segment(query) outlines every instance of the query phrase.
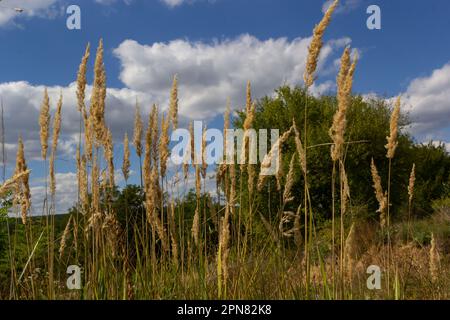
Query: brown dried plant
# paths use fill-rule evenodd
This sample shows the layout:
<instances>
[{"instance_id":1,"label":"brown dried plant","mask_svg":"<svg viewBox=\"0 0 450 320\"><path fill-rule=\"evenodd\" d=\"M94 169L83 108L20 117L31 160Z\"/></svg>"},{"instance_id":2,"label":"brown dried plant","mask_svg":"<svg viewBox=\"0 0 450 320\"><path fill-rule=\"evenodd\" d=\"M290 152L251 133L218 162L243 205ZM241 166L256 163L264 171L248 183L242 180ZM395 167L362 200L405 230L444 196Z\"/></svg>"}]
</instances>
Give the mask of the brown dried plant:
<instances>
[{"instance_id":1,"label":"brown dried plant","mask_svg":"<svg viewBox=\"0 0 450 320\"><path fill-rule=\"evenodd\" d=\"M134 127L133 140L133 144L136 150L136 153L140 159L142 153L142 146L143 126L143 122L141 118L140 108L137 99L136 100L135 114Z\"/></svg>"},{"instance_id":2,"label":"brown dried plant","mask_svg":"<svg viewBox=\"0 0 450 320\"><path fill-rule=\"evenodd\" d=\"M21 176L21 181L16 187L16 192L15 203L19 204L21 209L21 213L22 223L26 225L28 212L31 206L31 195L29 183L29 170L28 170L24 154L24 146L23 141L20 135L18 143L18 149L16 159L16 165L14 175L17 176Z\"/></svg>"},{"instance_id":3,"label":"brown dried plant","mask_svg":"<svg viewBox=\"0 0 450 320\"><path fill-rule=\"evenodd\" d=\"M339 1L335 0L331 6L327 10L319 24L314 28L312 40L310 45L308 49L308 54L304 76L304 81L307 88L311 87L315 79L315 74L317 67L318 60L321 49L323 45L323 41L322 39L325 31L331 21L331 17L334 11L337 6Z\"/></svg>"},{"instance_id":4,"label":"brown dried plant","mask_svg":"<svg viewBox=\"0 0 450 320\"><path fill-rule=\"evenodd\" d=\"M47 159L48 142L50 122L50 102L48 94L47 87L44 92L44 96L43 101L41 105L39 120L40 130L41 152L42 159L45 160Z\"/></svg>"},{"instance_id":5,"label":"brown dried plant","mask_svg":"<svg viewBox=\"0 0 450 320\"><path fill-rule=\"evenodd\" d=\"M61 94L57 105L57 109L54 118L53 126L52 147L50 161L50 191L52 196L54 197L56 192L55 168L55 161L57 150L58 141L61 128L61 117L62 105L63 101L62 94Z\"/></svg>"},{"instance_id":6,"label":"brown dried plant","mask_svg":"<svg viewBox=\"0 0 450 320\"><path fill-rule=\"evenodd\" d=\"M122 172L126 183L128 182L130 171L130 164L131 166L130 159L130 152L129 145L128 134L126 133L125 132L123 144L124 148L124 153L122 167Z\"/></svg>"},{"instance_id":7,"label":"brown dried plant","mask_svg":"<svg viewBox=\"0 0 450 320\"><path fill-rule=\"evenodd\" d=\"M379 204L379 209L376 211L380 213L380 224L383 229L386 225L386 218L387 202L388 202L386 193L383 192L383 190L380 177L377 169L373 159L371 161L371 172L374 185L373 184L374 187L376 198Z\"/></svg>"},{"instance_id":8,"label":"brown dried plant","mask_svg":"<svg viewBox=\"0 0 450 320\"><path fill-rule=\"evenodd\" d=\"M172 128L177 130L178 126L178 79L177 75L175 75L173 81L172 87L170 95L170 102L169 111L170 119L172 123Z\"/></svg>"},{"instance_id":9,"label":"brown dried plant","mask_svg":"<svg viewBox=\"0 0 450 320\"><path fill-rule=\"evenodd\" d=\"M400 112L401 100L399 96L396 100L393 112L391 116L390 125L390 136L387 137L388 144L385 146L387 150L387 158L391 159L394 158L395 152L398 145L398 140L397 142L398 134L398 123L400 115Z\"/></svg>"}]
</instances>

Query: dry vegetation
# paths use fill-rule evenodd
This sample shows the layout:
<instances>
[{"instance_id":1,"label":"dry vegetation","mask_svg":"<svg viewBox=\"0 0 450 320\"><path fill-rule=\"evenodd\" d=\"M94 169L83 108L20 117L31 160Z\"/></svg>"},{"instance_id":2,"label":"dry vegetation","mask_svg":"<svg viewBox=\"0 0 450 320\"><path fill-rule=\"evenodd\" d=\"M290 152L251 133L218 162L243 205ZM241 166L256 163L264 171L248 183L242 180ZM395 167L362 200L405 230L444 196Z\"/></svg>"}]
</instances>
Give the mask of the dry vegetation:
<instances>
[{"instance_id":1,"label":"dry vegetation","mask_svg":"<svg viewBox=\"0 0 450 320\"><path fill-rule=\"evenodd\" d=\"M375 196L379 204L379 224L355 220L348 223L349 203L351 192L347 178L345 157L346 147L346 113L350 98L357 59L351 57L350 48L346 48L341 59L341 68L337 78L337 108L329 133L332 140L330 154L333 164L331 194L333 201L332 222L318 229L315 219L315 204L311 201L308 182L315 178L308 171L308 142L305 137L308 121L298 125L293 121L291 128L282 135L259 167L252 165L221 164L217 169L217 181L226 201L215 203L205 192L207 166L203 156L201 165L183 165L175 172L179 186L185 184L191 174L195 177L196 208L193 217L185 217L183 204L167 181L170 131L178 128L178 79L174 77L168 113L160 115L160 109L154 104L145 127L137 102L131 151L127 134L124 138L124 153L120 166L126 182L130 174L130 152L137 153L144 196L143 214L138 219L114 210L113 201L115 162L112 134L105 121L106 75L103 59L103 45L100 41L95 59L94 80L89 106L85 104L86 75L90 52L88 45L79 68L77 93L80 116L80 133L76 159L79 191L77 214L70 217L62 234L55 234L55 199L57 188L54 164L63 109L61 96L51 126L50 101L45 90L39 121L41 129L42 159L49 173L49 197L45 203L45 223L38 234L31 228L29 176L21 138L19 142L15 175L1 187L0 194L12 191L25 228L29 258L24 266L16 263L14 251L10 252L11 265L10 290L3 298L24 299L179 299L183 298L220 299L411 299L416 298L449 299L449 256L444 254L440 240L433 236L430 246L421 247L411 242L404 244L396 240L390 207L391 164L395 159L401 102L399 97L392 114L390 131L386 146L386 155L389 160L389 178L384 186L374 161L371 166ZM276 225L258 211L257 191L269 187L264 177L258 176L289 137L295 140L296 152L291 158L288 173L277 173L277 187L282 193ZM304 77L307 90L313 85L323 35L339 1L335 1L314 30ZM65 288L65 266L78 263L83 268L81 291L70 291ZM294 212L283 209L293 200L293 179L294 175L302 175L305 181L301 206ZM366 268L371 265L379 265L383 270L382 290L368 290ZM252 99L249 83L247 90L245 129L252 128L256 105ZM35 247L46 247L45 274L36 272ZM415 170L413 166L408 190L410 206L414 199ZM229 128L232 122L229 105L224 118L224 129ZM118 214L126 216L126 225L119 224ZM53 128L49 160L48 156L50 127ZM244 140L243 149L248 158L248 140ZM449 219L445 213L441 219ZM408 229L412 228L409 218Z\"/></svg>"}]
</instances>

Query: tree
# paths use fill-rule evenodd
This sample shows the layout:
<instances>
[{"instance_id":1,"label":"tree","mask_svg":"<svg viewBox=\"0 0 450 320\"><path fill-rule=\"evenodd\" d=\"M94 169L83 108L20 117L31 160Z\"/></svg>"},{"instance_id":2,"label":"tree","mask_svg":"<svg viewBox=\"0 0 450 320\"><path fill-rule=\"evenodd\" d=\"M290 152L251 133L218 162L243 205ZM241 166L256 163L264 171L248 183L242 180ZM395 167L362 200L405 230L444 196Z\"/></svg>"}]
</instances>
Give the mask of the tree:
<instances>
[{"instance_id":1,"label":"tree","mask_svg":"<svg viewBox=\"0 0 450 320\"><path fill-rule=\"evenodd\" d=\"M258 102L256 116L253 125L254 129L279 129L281 134L291 128L293 118L300 129L304 119L304 107L308 102L308 172L311 196L316 219L321 220L331 218L331 181L332 163L330 155L330 144L329 129L338 104L334 96L307 97L304 88L283 86L276 91L274 96L266 96ZM354 96L348 109L346 135L345 160L351 195L351 206L365 206L369 214L374 216L378 205L374 196L370 167L372 157L378 168L383 181L383 187L386 188L388 179L386 151L386 138L389 134L389 125L392 108L385 99L366 99L360 96ZM413 139L405 130L401 130L398 139L398 146L393 163L393 174L391 178L392 211L395 218L407 204L407 187L412 164L416 162L418 180L416 184L418 190L427 189L419 195L415 206L416 212L422 215L431 210L431 200L440 197L443 191L443 181L448 177L450 158L443 148L415 144ZM298 167L293 188L295 199L291 206L294 210L302 203L303 193L303 180ZM287 173L290 160L295 148L294 140L290 138L282 149L283 171ZM272 177L270 192L267 186L260 195L261 199L279 200L280 194L274 190L275 183ZM271 203L271 211L276 212L279 201L261 201L260 210L263 214L269 212L268 203ZM242 128L246 113L241 112L235 122L235 127ZM407 116L401 115L400 126L404 128L408 123Z\"/></svg>"}]
</instances>

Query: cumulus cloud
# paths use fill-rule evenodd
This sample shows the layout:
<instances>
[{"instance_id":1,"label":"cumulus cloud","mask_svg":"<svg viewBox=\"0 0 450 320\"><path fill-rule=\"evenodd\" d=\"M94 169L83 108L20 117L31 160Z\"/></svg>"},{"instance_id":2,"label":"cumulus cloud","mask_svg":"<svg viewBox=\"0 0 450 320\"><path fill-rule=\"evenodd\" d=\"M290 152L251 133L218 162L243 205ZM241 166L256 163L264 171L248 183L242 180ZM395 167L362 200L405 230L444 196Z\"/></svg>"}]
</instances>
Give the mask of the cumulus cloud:
<instances>
[{"instance_id":1,"label":"cumulus cloud","mask_svg":"<svg viewBox=\"0 0 450 320\"><path fill-rule=\"evenodd\" d=\"M180 81L180 116L190 119L209 119L224 111L226 99L230 97L235 106L243 106L245 99L245 85L247 80L252 81L254 97L260 97L272 93L274 88L284 83L297 84L301 81L309 38L289 40L282 38L263 41L249 35L244 35L235 39L203 43L192 43L186 40L175 40L168 43L155 43L151 45L144 45L132 40L126 40L114 51L121 65L120 77L126 87L120 89L108 88L106 118L116 140L120 142L125 131L131 134L136 97L140 102L145 117L152 103L157 103L163 110L167 109L172 76L178 74ZM45 86L21 81L0 83L0 95L3 101L6 130L6 142L9 159L14 159L15 145L20 134L24 137L28 159L39 159L39 128L37 120ZM60 93L63 95L63 118L60 147L61 156L72 155L79 130L79 116L76 106L76 84L72 83L66 86L53 86L48 88L53 113ZM323 49L319 66L319 74L333 72L337 67L333 61L335 51L349 43L350 39L345 38L328 42ZM315 93L329 90L334 84L330 81L325 81L314 87ZM87 97L89 97L91 88L87 87Z\"/></svg>"},{"instance_id":2,"label":"cumulus cloud","mask_svg":"<svg viewBox=\"0 0 450 320\"><path fill-rule=\"evenodd\" d=\"M414 79L409 85L406 91L402 95L405 106L405 110L409 112L412 123L411 129L413 134L423 136L429 139L441 139L448 128L448 120L450 117L450 62L442 67L433 71L429 76L422 77Z\"/></svg>"},{"instance_id":3,"label":"cumulus cloud","mask_svg":"<svg viewBox=\"0 0 450 320\"><path fill-rule=\"evenodd\" d=\"M63 213L65 212L76 203L78 191L77 180L76 173L71 172L67 173L56 173L55 177L57 189L56 188L55 207L57 213ZM34 183L35 185L30 188L32 199L32 215L40 215L44 204L43 201L45 198L45 188L43 185L43 181L35 180Z\"/></svg>"},{"instance_id":4,"label":"cumulus cloud","mask_svg":"<svg viewBox=\"0 0 450 320\"><path fill-rule=\"evenodd\" d=\"M179 78L180 90L180 115L192 119L204 119L212 118L225 110L225 100L229 97L235 106L243 105L245 94L245 85L248 80L252 81L254 97L260 97L271 93L273 89L284 83L291 84L299 84L303 73L310 38L298 38L291 41L284 38L260 40L250 35L243 35L237 38L209 43L197 42L192 43L186 40L175 40L168 43L141 44L133 40L125 40L113 52L120 60L122 68L120 78L127 88L142 92L151 92L157 103L164 107L168 104L168 94L170 90L172 75L177 74ZM318 73L328 67L329 61L337 50L350 43L350 39L343 38L326 43L321 54ZM331 83L324 83L315 91L330 89ZM335 67L331 61L331 68Z\"/></svg>"},{"instance_id":5,"label":"cumulus cloud","mask_svg":"<svg viewBox=\"0 0 450 320\"><path fill-rule=\"evenodd\" d=\"M8 159L13 161L18 137L22 135L25 142L26 158L32 160L37 160L40 156L39 127L38 123L39 111L45 87L41 85L33 85L27 82L21 81L0 84L0 95L3 101L4 113L6 150L8 151ZM51 101L51 111L54 113L60 92L63 96L62 122L61 137L58 148L60 157L73 158L76 143L78 139L79 125L79 115L76 102L76 84L72 83L65 87L56 86L47 88ZM150 105L152 96L125 88L119 89L108 89L106 118L108 125L113 132L116 140L120 141L125 132L131 133L134 114L134 109L136 98L146 105ZM87 94L89 97L91 88L87 87Z\"/></svg>"},{"instance_id":6,"label":"cumulus cloud","mask_svg":"<svg viewBox=\"0 0 450 320\"><path fill-rule=\"evenodd\" d=\"M118 58L121 66L120 77L124 84L125 88L108 88L106 104L106 121L112 131L117 147L121 142L125 132L132 136L135 102L137 97L142 107L143 116L146 120L152 103L157 103L163 111L167 110L169 94L173 75L178 73L180 86L180 113L184 124L188 119L209 120L224 111L227 97L231 97L234 107L244 106L246 80L252 81L254 94L256 98L272 94L274 88L284 83L297 84L301 82L309 38L289 40L284 38L261 41L249 35L244 35L235 39L202 43L192 43L186 40L175 40L168 43L156 43L149 45L143 45L131 40L124 41L114 52ZM0 83L0 95L3 101L6 138L6 149L9 168L13 169L18 137L22 135L25 142L25 153L28 161L40 160L40 147L38 117L45 87L23 81L12 82ZM58 189L61 194L58 205L61 210L66 209L72 205L76 198L76 190L72 185L75 180L73 174L67 173L75 168L75 149L78 141L79 121L76 99L76 82L63 86L54 86L48 87L51 104L51 112L54 113L60 93L63 95L62 126L57 158L57 168L65 168L65 172L57 176ZM336 68L334 61L337 51L351 41L346 38L326 42L323 50L319 66L319 76ZM36 199L45 191L38 172L32 172L33 196ZM325 92L334 86L333 81L320 81L314 89L314 93ZM86 102L89 106L89 98L92 88L88 86ZM41 206L40 200L34 200L35 210ZM118 182L121 175L117 174Z\"/></svg>"}]
</instances>

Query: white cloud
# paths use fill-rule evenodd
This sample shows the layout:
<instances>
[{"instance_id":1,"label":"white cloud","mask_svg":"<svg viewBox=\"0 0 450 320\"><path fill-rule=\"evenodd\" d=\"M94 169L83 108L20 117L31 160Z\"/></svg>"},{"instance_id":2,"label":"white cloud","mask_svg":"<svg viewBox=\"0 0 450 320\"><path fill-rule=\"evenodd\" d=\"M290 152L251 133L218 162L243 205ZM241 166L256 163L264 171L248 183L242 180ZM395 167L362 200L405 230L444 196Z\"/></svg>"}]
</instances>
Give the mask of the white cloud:
<instances>
[{"instance_id":1,"label":"white cloud","mask_svg":"<svg viewBox=\"0 0 450 320\"><path fill-rule=\"evenodd\" d=\"M31 1L27 0L5 0L0 2L0 26L5 25L14 20L21 17L39 17L54 18L58 11L55 7L55 5L59 0L35 0ZM14 9L17 8L24 9L21 13Z\"/></svg>"},{"instance_id":2,"label":"white cloud","mask_svg":"<svg viewBox=\"0 0 450 320\"><path fill-rule=\"evenodd\" d=\"M409 112L412 123L412 132L416 135L420 135L424 136L428 139L442 139L448 126L448 120L450 117L450 62L441 68L434 70L431 75L414 79L410 84L405 92L402 94L405 110Z\"/></svg>"},{"instance_id":3,"label":"white cloud","mask_svg":"<svg viewBox=\"0 0 450 320\"><path fill-rule=\"evenodd\" d=\"M430 143L434 146L437 147L444 146L445 150L448 152L450 152L450 142L442 141L432 140L430 141L426 141L422 143L425 144L425 145Z\"/></svg>"},{"instance_id":4,"label":"white cloud","mask_svg":"<svg viewBox=\"0 0 450 320\"><path fill-rule=\"evenodd\" d=\"M27 82L21 81L0 84L0 95L3 101L4 109L5 135L7 155L10 164L15 158L17 138L22 135L25 142L25 149L27 160L38 160L40 156L39 127L38 122L40 105L42 100L45 87L41 85L33 85ZM140 100L143 106L148 106L152 103L151 95L145 94L125 88L121 89L110 88L107 93L107 104L106 119L116 141L122 141L125 132L132 133L132 129L136 96ZM58 147L58 157L69 160L73 160L76 142L78 141L79 123L79 115L76 104L76 84L72 83L66 87L55 86L48 88L53 114L61 91L63 95L62 124L61 134ZM142 108L145 115L149 108ZM89 98L90 91L90 86L86 91Z\"/></svg>"},{"instance_id":5,"label":"white cloud","mask_svg":"<svg viewBox=\"0 0 450 320\"><path fill-rule=\"evenodd\" d=\"M245 99L245 85L247 80L252 80L254 96L259 97L272 94L275 88L284 83L297 84L301 81L309 38L289 41L285 38L262 41L248 35L231 40L217 41L210 43L192 43L185 40L177 40L167 43L157 43L150 45L143 45L131 40L124 41L114 52L119 59L122 67L121 78L126 87L121 89L109 88L107 92L106 111L106 120L113 133L116 145L121 143L125 132L132 136L135 99L139 99L145 120L153 102L157 102L164 111L167 107L172 74L179 74L180 83L180 112L183 122L187 118L200 120L214 117L224 110L227 97L231 98L235 106L243 106ZM3 99L6 137L6 149L9 162L9 170L13 168L18 136L23 135L27 161L40 160L40 148L38 119L40 107L45 87L21 81L0 83L0 95ZM75 169L75 147L78 140L79 122L79 115L76 104L76 84L72 83L66 86L53 86L48 88L51 104L51 110L53 114L59 94L63 93L62 126L57 158L57 172L64 168L66 172ZM61 173L57 175L58 191L58 210L64 210L71 206L76 199L76 190L74 173ZM319 66L319 73L334 67L335 51L349 43L350 39L345 38L328 42L324 47ZM42 180L42 173L32 171L33 212L39 212L41 206L40 197L45 191ZM315 93L327 91L334 86L332 81L323 81L313 88ZM208 181L208 190L213 190L213 183ZM118 170L117 175L118 182L122 179ZM86 93L88 98L91 90L89 86ZM116 166L121 167L117 161Z\"/></svg>"},{"instance_id":6,"label":"white cloud","mask_svg":"<svg viewBox=\"0 0 450 320\"><path fill-rule=\"evenodd\" d=\"M77 180L76 173L71 172L67 173L55 173L56 189L55 203L56 213L65 213L71 207L76 203L78 191ZM42 214L43 204L45 197L45 187L41 184L30 187L32 198L32 215L38 215ZM50 195L48 198L50 199Z\"/></svg>"},{"instance_id":7,"label":"white cloud","mask_svg":"<svg viewBox=\"0 0 450 320\"><path fill-rule=\"evenodd\" d=\"M184 3L185 2L187 1L184 0L160 0L170 7L175 7L180 5Z\"/></svg>"},{"instance_id":8,"label":"white cloud","mask_svg":"<svg viewBox=\"0 0 450 320\"><path fill-rule=\"evenodd\" d=\"M151 45L144 45L132 40L127 40L121 43L119 47L114 50L115 55L120 59L122 68L120 78L125 85L132 90L143 92L150 92L152 96L162 107L166 107L171 84L171 76L175 74L179 75L180 114L186 118L195 119L211 118L223 112L225 108L226 98L230 98L234 106L242 106L245 98L245 85L248 80L252 82L254 97L260 97L272 93L275 88L284 83L293 84L300 84L302 77L310 38L298 38L290 41L285 38L271 39L263 41L249 35L243 35L235 39L218 41L210 43L196 42L192 43L186 40L175 40L168 43L155 43ZM325 68L335 51L350 43L350 39L344 38L326 43L322 51L319 66L319 73ZM319 89L325 90L330 88L330 83L321 84Z\"/></svg>"}]
</instances>

